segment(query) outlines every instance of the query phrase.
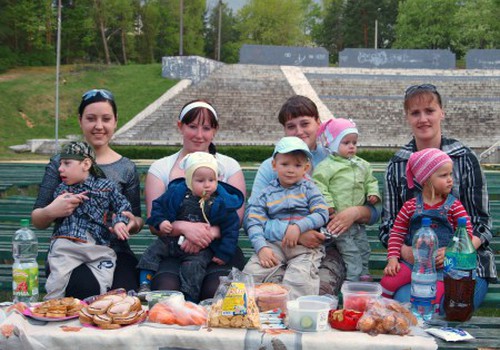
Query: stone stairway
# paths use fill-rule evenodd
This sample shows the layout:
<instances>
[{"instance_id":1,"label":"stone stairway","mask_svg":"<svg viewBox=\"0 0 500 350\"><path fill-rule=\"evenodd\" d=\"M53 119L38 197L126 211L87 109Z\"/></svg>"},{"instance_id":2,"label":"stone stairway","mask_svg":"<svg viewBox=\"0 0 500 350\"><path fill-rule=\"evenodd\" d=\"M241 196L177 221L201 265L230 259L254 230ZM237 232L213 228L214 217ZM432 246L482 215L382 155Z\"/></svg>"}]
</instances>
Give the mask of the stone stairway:
<instances>
[{"instance_id":1,"label":"stone stairway","mask_svg":"<svg viewBox=\"0 0 500 350\"><path fill-rule=\"evenodd\" d=\"M144 144L175 145L180 144L181 140L176 125L179 112L184 104L195 99L205 99L214 105L220 117L220 126L217 136L216 144L272 144L282 136L282 130L277 121L277 115L280 107L287 98L293 94L293 90L287 82L278 66L237 65L226 65L214 72L210 77L199 83L183 90L172 99L166 102L147 118L145 118L134 127L116 137L113 141L118 144Z\"/></svg>"},{"instance_id":2,"label":"stone stairway","mask_svg":"<svg viewBox=\"0 0 500 350\"><path fill-rule=\"evenodd\" d=\"M411 134L404 120L403 107L403 95L406 88L414 84L431 83L437 86L442 95L446 113L443 125L445 134L459 139L474 148L486 149L500 139L500 71L486 70L403 70L300 67L301 71L310 85L309 91L314 91L323 104L337 117L350 117L356 122L361 133L360 142L361 147L398 147L409 141ZM179 145L181 141L176 125L178 113L184 104L195 99L206 99L214 105L220 117L220 128L216 137L216 144L274 144L284 133L277 120L278 111L285 100L295 93L293 79L287 78L279 66L233 64L223 66L212 73L209 77L195 85L190 85L162 104L158 109L123 132L118 132L114 140L116 144L138 144Z\"/></svg>"}]
</instances>

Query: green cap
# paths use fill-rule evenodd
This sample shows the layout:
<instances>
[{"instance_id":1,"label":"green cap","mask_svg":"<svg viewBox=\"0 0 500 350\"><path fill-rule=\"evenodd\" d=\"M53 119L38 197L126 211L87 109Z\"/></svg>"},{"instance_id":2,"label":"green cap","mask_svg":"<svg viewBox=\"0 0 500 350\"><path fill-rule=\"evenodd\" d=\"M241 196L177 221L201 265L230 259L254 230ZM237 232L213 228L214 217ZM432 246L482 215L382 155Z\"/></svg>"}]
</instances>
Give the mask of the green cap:
<instances>
[{"instance_id":1,"label":"green cap","mask_svg":"<svg viewBox=\"0 0 500 350\"><path fill-rule=\"evenodd\" d=\"M20 222L21 227L29 227L30 221L29 219L21 219Z\"/></svg>"}]
</instances>

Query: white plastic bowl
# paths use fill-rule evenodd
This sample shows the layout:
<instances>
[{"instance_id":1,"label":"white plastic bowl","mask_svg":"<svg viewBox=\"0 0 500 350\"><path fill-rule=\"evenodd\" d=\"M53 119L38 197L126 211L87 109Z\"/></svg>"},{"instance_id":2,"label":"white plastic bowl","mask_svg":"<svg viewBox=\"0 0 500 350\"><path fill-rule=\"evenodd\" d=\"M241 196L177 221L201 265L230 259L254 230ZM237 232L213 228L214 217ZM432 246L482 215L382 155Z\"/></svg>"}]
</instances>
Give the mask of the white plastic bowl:
<instances>
[{"instance_id":1,"label":"white plastic bowl","mask_svg":"<svg viewBox=\"0 0 500 350\"><path fill-rule=\"evenodd\" d=\"M288 313L288 324L289 328L299 331L306 332L314 332L323 331L328 329L328 313L330 309L329 303L320 301L294 300L292 301L288 301L287 305Z\"/></svg>"}]
</instances>

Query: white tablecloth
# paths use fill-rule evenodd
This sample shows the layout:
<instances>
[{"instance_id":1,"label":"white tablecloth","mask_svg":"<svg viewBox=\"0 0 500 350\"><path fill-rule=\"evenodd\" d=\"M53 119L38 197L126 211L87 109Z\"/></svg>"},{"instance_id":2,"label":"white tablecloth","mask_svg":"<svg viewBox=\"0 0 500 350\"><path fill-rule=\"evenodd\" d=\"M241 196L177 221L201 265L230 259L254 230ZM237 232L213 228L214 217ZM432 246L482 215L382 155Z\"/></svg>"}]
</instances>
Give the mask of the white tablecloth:
<instances>
[{"instance_id":1,"label":"white tablecloth","mask_svg":"<svg viewBox=\"0 0 500 350\"><path fill-rule=\"evenodd\" d=\"M414 328L411 335L407 336L379 335L374 337L360 332L342 332L334 330L318 333L294 333L273 335L253 330L229 329L209 329L190 330L151 326L146 323L129 326L116 330L103 330L84 327L76 332L65 332L60 326L81 326L78 319L62 322L45 322L30 319L14 311L0 325L15 325L14 334L8 338L0 334L0 350L43 349L116 349L173 350L184 349L233 350L253 349L282 350L303 350L310 349L314 350L357 349L377 350L406 349L418 350L437 349L436 341L419 328Z\"/></svg>"}]
</instances>

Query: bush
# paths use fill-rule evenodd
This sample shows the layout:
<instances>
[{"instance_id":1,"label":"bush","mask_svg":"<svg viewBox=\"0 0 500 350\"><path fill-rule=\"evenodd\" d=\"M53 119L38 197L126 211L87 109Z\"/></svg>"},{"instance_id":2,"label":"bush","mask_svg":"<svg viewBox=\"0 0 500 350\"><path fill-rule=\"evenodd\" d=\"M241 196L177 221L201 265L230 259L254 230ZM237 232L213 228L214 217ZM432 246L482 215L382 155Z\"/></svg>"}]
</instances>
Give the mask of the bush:
<instances>
[{"instance_id":1,"label":"bush","mask_svg":"<svg viewBox=\"0 0 500 350\"><path fill-rule=\"evenodd\" d=\"M217 151L223 154L231 157L241 162L254 162L259 163L270 157L273 151L274 146L217 146ZM180 146L113 146L113 149L124 156L133 159L158 159L173 154L179 150ZM374 150L360 150L357 155L370 162L388 162L394 154L394 150L376 149Z\"/></svg>"}]
</instances>

